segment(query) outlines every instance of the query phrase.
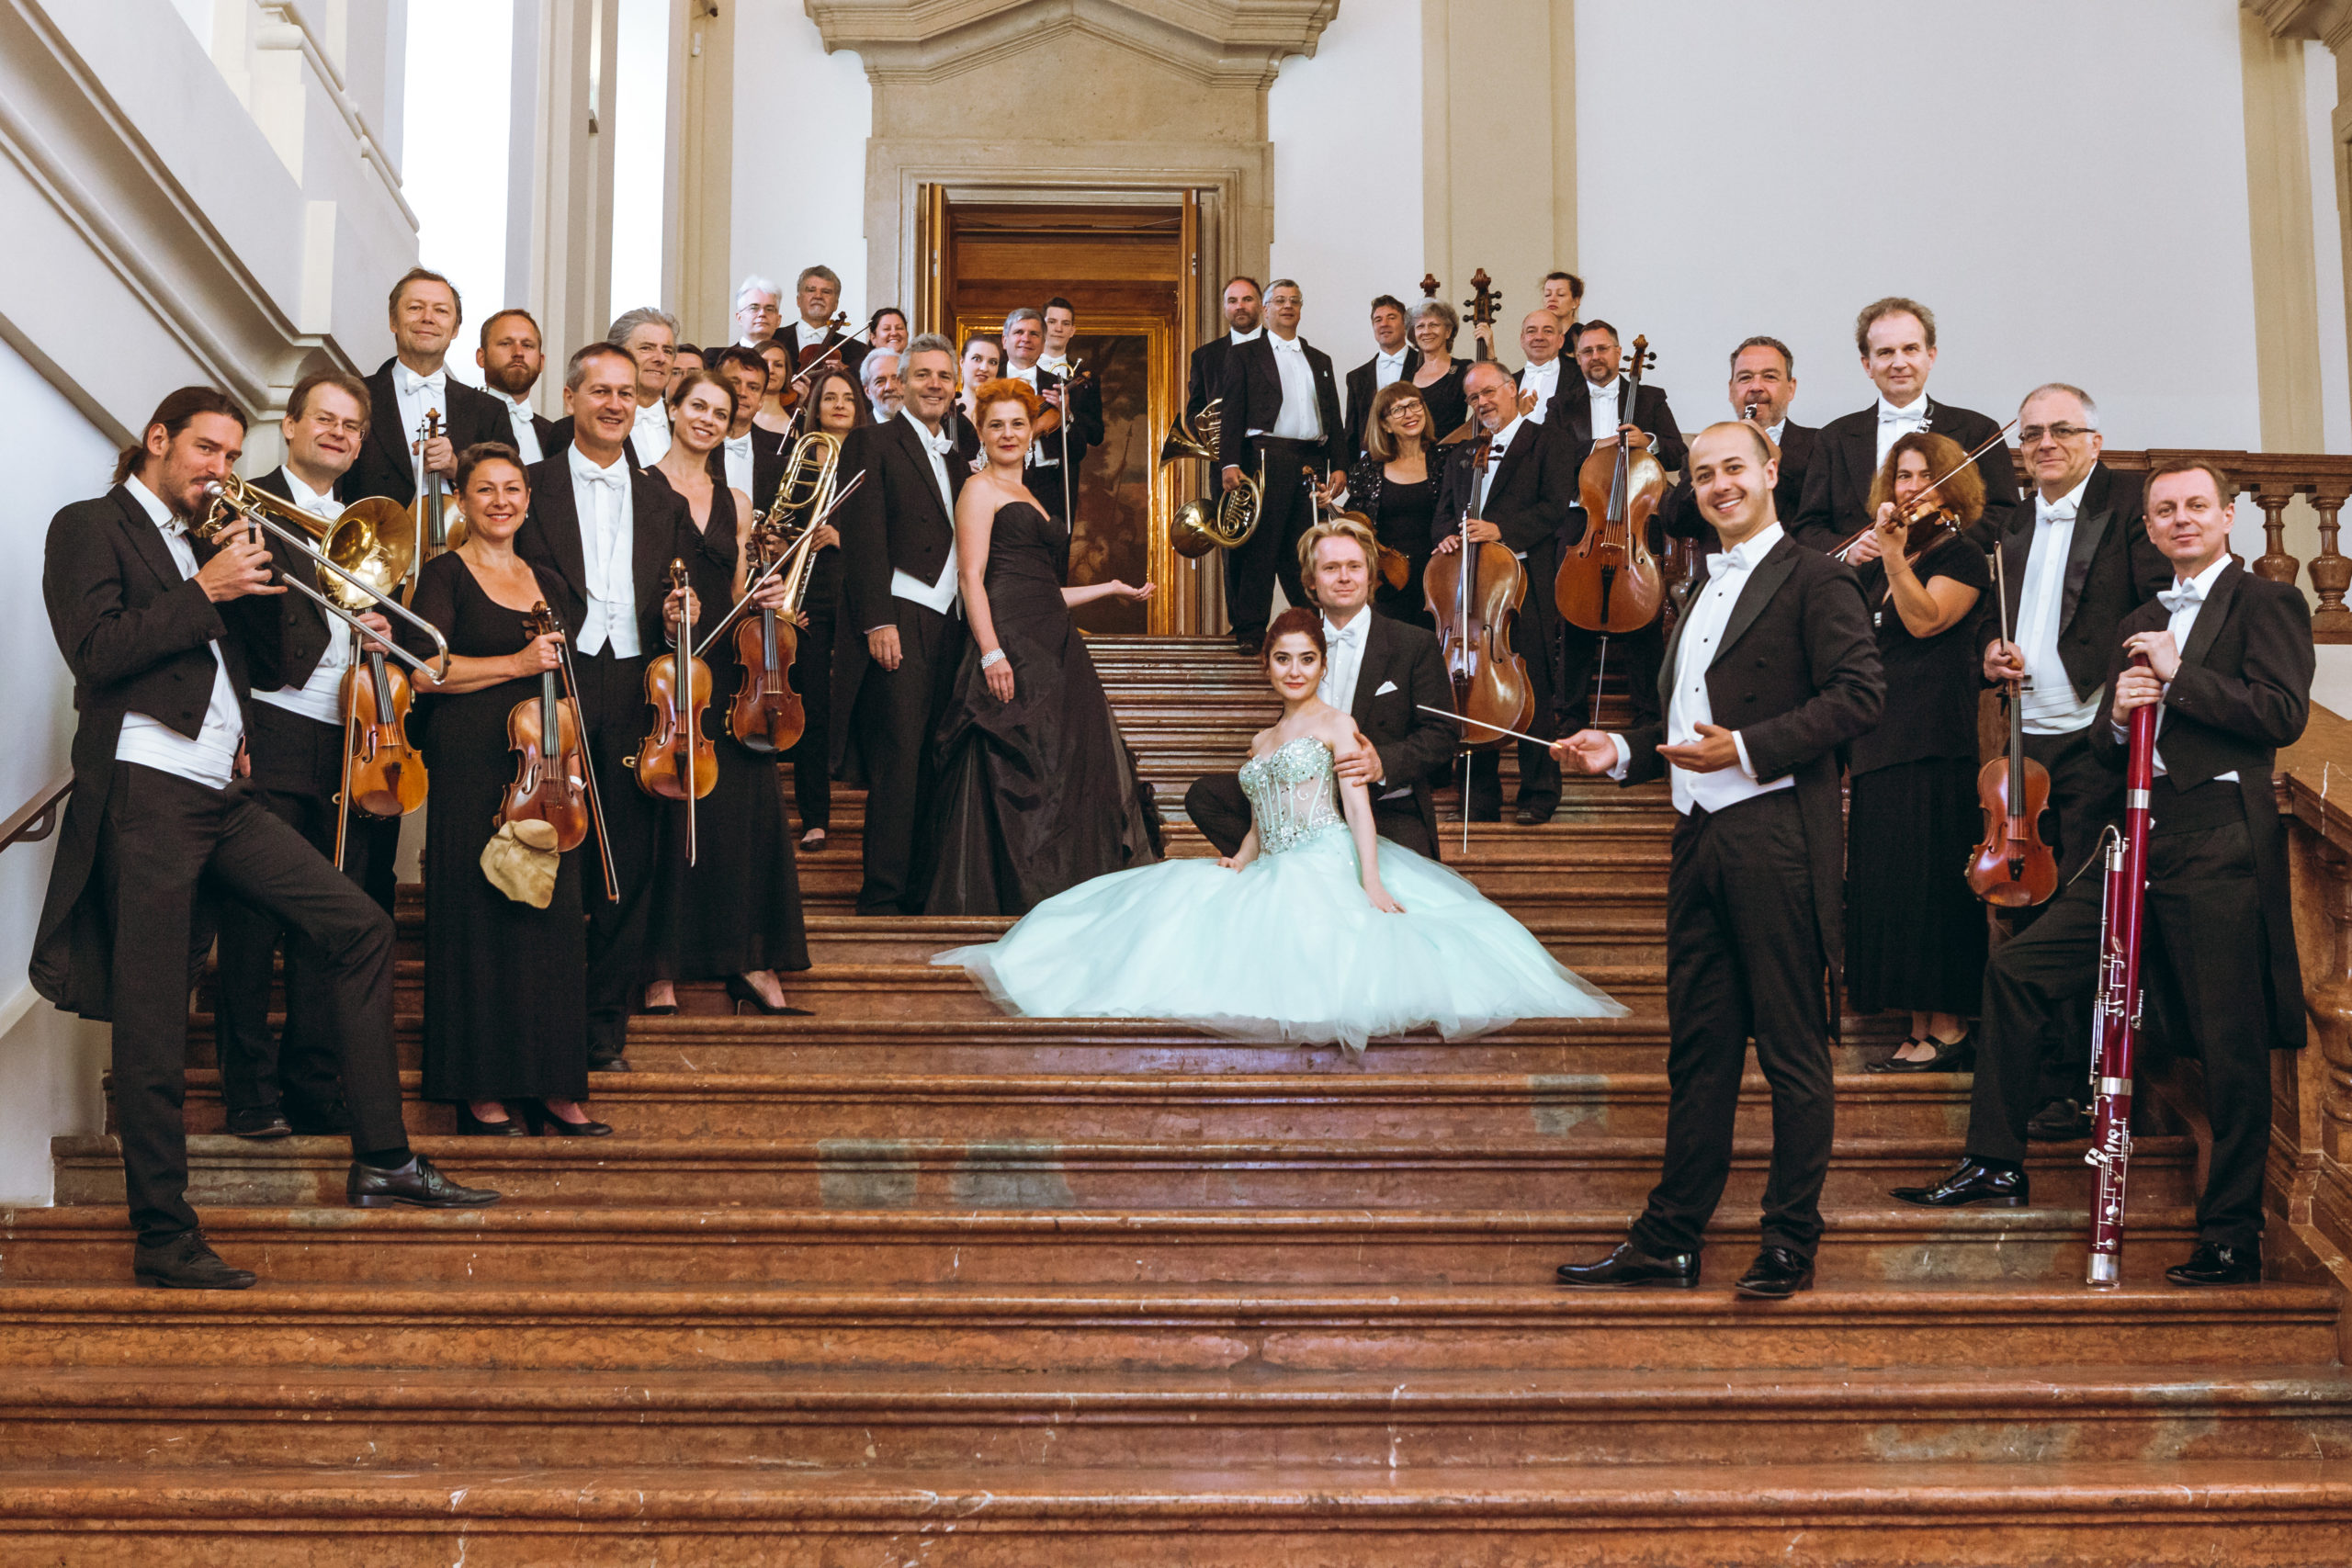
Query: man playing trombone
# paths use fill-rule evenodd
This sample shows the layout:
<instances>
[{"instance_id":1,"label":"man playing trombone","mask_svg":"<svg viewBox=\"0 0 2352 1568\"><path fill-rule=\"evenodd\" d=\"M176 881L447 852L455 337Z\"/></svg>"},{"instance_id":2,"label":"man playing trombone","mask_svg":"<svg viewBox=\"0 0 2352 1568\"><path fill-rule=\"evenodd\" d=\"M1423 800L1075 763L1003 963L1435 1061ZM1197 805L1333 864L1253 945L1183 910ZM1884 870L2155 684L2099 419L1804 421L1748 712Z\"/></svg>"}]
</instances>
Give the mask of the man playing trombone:
<instances>
[{"instance_id":1,"label":"man playing trombone","mask_svg":"<svg viewBox=\"0 0 2352 1568\"><path fill-rule=\"evenodd\" d=\"M38 993L62 1010L113 1022L112 1080L139 1281L175 1288L243 1289L255 1280L209 1248L188 1201L183 1097L190 983L209 937L198 884L216 886L317 945L355 1151L345 1190L355 1206L482 1207L499 1194L456 1184L410 1149L402 1122L392 1018L392 919L257 800L244 778L250 647L276 637L270 552L248 527L212 530L206 513L241 453L246 417L222 392L195 386L167 395L119 463L112 491L57 513L47 536L43 592L54 635L75 680L74 779L29 969Z\"/></svg>"}]
</instances>

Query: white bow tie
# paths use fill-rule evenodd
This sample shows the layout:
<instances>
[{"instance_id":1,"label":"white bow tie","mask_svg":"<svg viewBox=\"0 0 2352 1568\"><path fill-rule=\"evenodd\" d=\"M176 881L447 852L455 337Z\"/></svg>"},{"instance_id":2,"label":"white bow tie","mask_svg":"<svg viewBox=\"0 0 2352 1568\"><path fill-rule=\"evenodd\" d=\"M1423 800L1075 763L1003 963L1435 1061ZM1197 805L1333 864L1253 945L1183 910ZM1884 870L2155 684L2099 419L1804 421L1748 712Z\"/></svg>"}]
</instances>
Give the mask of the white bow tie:
<instances>
[{"instance_id":1,"label":"white bow tie","mask_svg":"<svg viewBox=\"0 0 2352 1568\"><path fill-rule=\"evenodd\" d=\"M2201 604L2203 596L2201 587L2194 581L2160 592L2155 597L2168 614L2177 614L2185 607Z\"/></svg>"},{"instance_id":2,"label":"white bow tie","mask_svg":"<svg viewBox=\"0 0 2352 1568\"><path fill-rule=\"evenodd\" d=\"M1711 582L1736 566L1744 570L1746 566L1736 558L1734 552L1719 551L1704 558Z\"/></svg>"},{"instance_id":3,"label":"white bow tie","mask_svg":"<svg viewBox=\"0 0 2352 1568\"><path fill-rule=\"evenodd\" d=\"M1343 628L1335 628L1327 624L1327 642L1352 648L1359 646L1363 639L1363 622L1361 616Z\"/></svg>"},{"instance_id":4,"label":"white bow tie","mask_svg":"<svg viewBox=\"0 0 2352 1568\"><path fill-rule=\"evenodd\" d=\"M925 434L922 438L926 446L934 453L943 457L952 455L956 445L952 437L944 433L937 435Z\"/></svg>"},{"instance_id":5,"label":"white bow tie","mask_svg":"<svg viewBox=\"0 0 2352 1568\"><path fill-rule=\"evenodd\" d=\"M626 478L625 470L591 469L583 472L575 469L575 477L582 481L591 484L606 486L616 493L622 491Z\"/></svg>"},{"instance_id":6,"label":"white bow tie","mask_svg":"<svg viewBox=\"0 0 2352 1568\"><path fill-rule=\"evenodd\" d=\"M1925 425L1927 422L1927 412L1923 402L1905 409L1892 409L1883 405L1879 410L1879 422L1882 425L1897 424Z\"/></svg>"},{"instance_id":7,"label":"white bow tie","mask_svg":"<svg viewBox=\"0 0 2352 1568\"><path fill-rule=\"evenodd\" d=\"M2072 523L2077 518L2077 504L2071 499L2053 503L2036 497L2037 523Z\"/></svg>"},{"instance_id":8,"label":"white bow tie","mask_svg":"<svg viewBox=\"0 0 2352 1568\"><path fill-rule=\"evenodd\" d=\"M747 433L741 436L731 436L725 438L724 446L727 452L731 455L749 454L752 449L752 437Z\"/></svg>"},{"instance_id":9,"label":"white bow tie","mask_svg":"<svg viewBox=\"0 0 2352 1568\"><path fill-rule=\"evenodd\" d=\"M1302 340L1295 336L1289 339L1269 338L1272 346L1278 351L1303 354L1304 346Z\"/></svg>"},{"instance_id":10,"label":"white bow tie","mask_svg":"<svg viewBox=\"0 0 2352 1568\"><path fill-rule=\"evenodd\" d=\"M420 376L405 366L399 366L397 370L396 381L401 394L413 397L427 390L439 394L443 392L446 385L446 369L437 371L429 376Z\"/></svg>"}]
</instances>

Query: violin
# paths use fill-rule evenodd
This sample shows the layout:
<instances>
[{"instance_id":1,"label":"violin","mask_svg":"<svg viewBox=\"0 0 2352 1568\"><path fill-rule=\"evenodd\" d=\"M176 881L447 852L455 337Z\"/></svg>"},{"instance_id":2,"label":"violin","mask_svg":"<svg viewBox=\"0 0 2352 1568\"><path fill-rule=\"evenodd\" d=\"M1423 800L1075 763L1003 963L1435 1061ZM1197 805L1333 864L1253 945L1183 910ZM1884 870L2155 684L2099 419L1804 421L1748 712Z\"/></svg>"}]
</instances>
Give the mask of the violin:
<instances>
[{"instance_id":1,"label":"violin","mask_svg":"<svg viewBox=\"0 0 2352 1568\"><path fill-rule=\"evenodd\" d=\"M727 715L727 731L746 749L763 753L783 753L797 745L806 731L807 718L803 700L791 684L791 671L797 654L797 627L789 614L763 608L756 616L739 619L733 629L734 644L744 676ZM786 548L782 525L763 519L754 525L751 579L764 573ZM809 551L804 551L786 580L786 604L797 603L797 587L804 586Z\"/></svg>"},{"instance_id":2,"label":"violin","mask_svg":"<svg viewBox=\"0 0 2352 1568\"><path fill-rule=\"evenodd\" d=\"M364 814L379 818L397 818L417 809L427 796L428 780L424 765L407 738L406 726L412 705L412 686L402 671L393 667L380 649L371 649L345 672L341 700L346 718L343 798Z\"/></svg>"},{"instance_id":3,"label":"violin","mask_svg":"<svg viewBox=\"0 0 2352 1568\"><path fill-rule=\"evenodd\" d=\"M2039 822L2049 803L2050 779L2044 765L2024 755L2020 683L2013 678L2005 683L2009 731L2007 755L1984 763L1976 784L1985 823L1985 838L1972 853L1967 872L1968 886L1980 898L1997 907L2028 908L2053 897L2059 884L2053 852L2039 838ZM2010 642L2003 558L1997 548L1992 552L1996 593L1999 596L2002 644Z\"/></svg>"},{"instance_id":4,"label":"violin","mask_svg":"<svg viewBox=\"0 0 2352 1568\"><path fill-rule=\"evenodd\" d=\"M1664 596L1663 573L1648 545L1650 522L1666 491L1664 471L1653 455L1622 434L1611 446L1595 446L1579 472L1580 499L1588 520L1583 537L1563 561L1555 580L1555 599L1562 617L1571 625L1603 635L1631 633L1648 626L1657 615ZM1628 423L1637 401L1643 372L1656 361L1645 336L1636 336L1624 368L1627 385L1622 404Z\"/></svg>"},{"instance_id":5,"label":"violin","mask_svg":"<svg viewBox=\"0 0 2352 1568\"><path fill-rule=\"evenodd\" d=\"M507 716L506 732L509 747L517 756L516 774L504 792L495 820L499 825L524 820L542 820L556 830L559 852L573 851L584 841L592 825L591 792L594 784L576 704L571 696L560 694L557 670L541 671L539 694L516 703ZM526 635L533 640L560 630L548 607L541 602L526 617Z\"/></svg>"},{"instance_id":6,"label":"violin","mask_svg":"<svg viewBox=\"0 0 2352 1568\"><path fill-rule=\"evenodd\" d=\"M798 347L796 351L796 371L785 387L775 394L779 408L787 413L796 412L803 400L811 378L830 360L835 359L848 344L855 342L871 331L871 323L839 342L829 344L822 343ZM848 323L847 312L838 312L827 324L836 333Z\"/></svg>"},{"instance_id":7,"label":"violin","mask_svg":"<svg viewBox=\"0 0 2352 1568\"><path fill-rule=\"evenodd\" d=\"M716 787L718 764L714 743L702 728L711 694L711 673L707 664L694 654L690 621L682 612L673 655L650 660L645 671L646 702L654 709L653 728L625 764L632 769L642 791L655 797L684 801L687 810L687 863L693 865L696 854L695 802ZM684 560L673 559L668 574L673 593L688 588Z\"/></svg>"},{"instance_id":8,"label":"violin","mask_svg":"<svg viewBox=\"0 0 2352 1568\"><path fill-rule=\"evenodd\" d=\"M1081 369L1082 361L1071 361L1069 373L1062 380L1060 389L1064 396L1064 404L1059 406L1048 403L1042 409L1033 427L1033 439L1042 440L1060 428L1063 422L1063 409L1080 386L1093 379L1093 371Z\"/></svg>"},{"instance_id":9,"label":"violin","mask_svg":"<svg viewBox=\"0 0 2352 1568\"><path fill-rule=\"evenodd\" d=\"M417 542L416 563L419 567L426 560L464 542L466 528L461 504L445 490L446 480L438 470L424 471L423 487L412 507ZM419 431L420 444L440 438L445 434L439 412L428 409Z\"/></svg>"},{"instance_id":10,"label":"violin","mask_svg":"<svg viewBox=\"0 0 2352 1568\"><path fill-rule=\"evenodd\" d=\"M1534 711L1534 696L1523 659L1513 649L1513 631L1528 589L1525 572L1510 549L1500 542L1472 543L1469 525L1482 520L1484 477L1491 459L1493 442L1483 441L1473 457L1472 502L1464 511L1458 551L1432 556L1423 576L1425 598L1438 624L1456 710L1464 722L1464 749L1501 745L1509 731L1525 730Z\"/></svg>"},{"instance_id":11,"label":"violin","mask_svg":"<svg viewBox=\"0 0 2352 1568\"><path fill-rule=\"evenodd\" d=\"M1896 502L1894 520L1905 529L1903 553L1906 560L1915 564L1946 539L1960 536L1961 520L1957 511L1939 499L1932 485L1908 502ZM1841 560L1848 558L1848 552L1880 526L1875 523L1834 554Z\"/></svg>"}]
</instances>

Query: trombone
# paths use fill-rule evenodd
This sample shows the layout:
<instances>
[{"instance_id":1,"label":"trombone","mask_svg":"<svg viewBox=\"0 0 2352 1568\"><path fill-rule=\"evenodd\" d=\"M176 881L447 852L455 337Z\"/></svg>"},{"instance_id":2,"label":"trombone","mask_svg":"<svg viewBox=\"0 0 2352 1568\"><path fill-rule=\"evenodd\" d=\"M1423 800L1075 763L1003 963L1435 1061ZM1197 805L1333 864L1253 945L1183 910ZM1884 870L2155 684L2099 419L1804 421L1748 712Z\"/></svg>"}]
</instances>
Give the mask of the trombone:
<instances>
[{"instance_id":1,"label":"trombone","mask_svg":"<svg viewBox=\"0 0 2352 1568\"><path fill-rule=\"evenodd\" d=\"M332 522L311 516L231 475L206 487L211 505L189 532L208 543L216 543L233 524L249 524L277 536L335 576L324 592L281 573L282 583L301 592L368 639L376 635L358 620L356 613L377 607L428 636L436 651L435 680L446 679L451 657L444 637L432 624L403 606L392 596L394 588L407 576L415 548L415 521L406 510L389 499L370 498L354 502ZM420 672L432 667L394 642L386 643L390 653Z\"/></svg>"}]
</instances>

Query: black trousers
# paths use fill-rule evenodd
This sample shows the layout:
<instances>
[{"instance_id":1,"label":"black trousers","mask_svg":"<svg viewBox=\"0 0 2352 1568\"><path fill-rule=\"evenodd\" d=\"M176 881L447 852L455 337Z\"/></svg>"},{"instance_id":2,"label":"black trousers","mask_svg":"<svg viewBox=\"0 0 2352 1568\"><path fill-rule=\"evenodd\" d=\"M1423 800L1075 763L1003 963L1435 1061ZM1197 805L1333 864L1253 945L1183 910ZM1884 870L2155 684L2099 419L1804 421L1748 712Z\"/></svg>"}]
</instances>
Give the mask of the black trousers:
<instances>
[{"instance_id":1,"label":"black trousers","mask_svg":"<svg viewBox=\"0 0 2352 1568\"><path fill-rule=\"evenodd\" d=\"M198 909L200 888L247 903L316 945L322 961L339 1074L352 1121L354 1150L375 1155L406 1148L391 1017L394 936L391 919L239 782L220 792L140 764L116 763L92 872L112 936L112 1089L131 1222L144 1242L160 1242L198 1224L186 1196L187 1175L184 1105L189 987L205 932Z\"/></svg>"},{"instance_id":2,"label":"black trousers","mask_svg":"<svg viewBox=\"0 0 2352 1568\"><path fill-rule=\"evenodd\" d=\"M2220 825L2167 832L2161 810L2147 852L2149 879L2141 972L2148 1018L2161 1021L2165 1043L2202 1059L2214 1152L2198 1213L2200 1239L2228 1246L2254 1246L2263 1228L2261 1197L2272 1110L2266 1014L2267 962L2259 893L2248 829L2242 818ZM2041 1042L2052 1023L2069 1004L2087 1009L2098 985L2104 880L2096 869L2064 889L2034 924L1998 948L1987 967L1967 1152L1974 1157L2021 1164L2026 1153L2025 1126L2038 1100ZM2069 1044L2086 1070L2091 1042L2087 1029ZM2236 796L2236 784L2212 784L2188 796L2204 803L2208 790Z\"/></svg>"},{"instance_id":3,"label":"black trousers","mask_svg":"<svg viewBox=\"0 0 2352 1568\"><path fill-rule=\"evenodd\" d=\"M2063 888L2095 852L2107 826L2120 820L2123 805L2121 775L2099 763L2091 753L2088 728L2054 736L2025 735L2026 754L2047 769L2051 781L2050 804L2040 828L2058 863ZM2061 1005L2043 1034L2034 1094L2037 1104L2059 1099L2085 1100L2087 1094L2087 1048L2091 1012L2088 991ZM2003 913L2012 936L2031 927L2056 901L2052 904ZM2098 878L2095 871L2086 875L2096 888ZM2107 722L2103 712L2093 723Z\"/></svg>"},{"instance_id":4,"label":"black trousers","mask_svg":"<svg viewBox=\"0 0 2352 1568\"><path fill-rule=\"evenodd\" d=\"M582 714L612 855L611 870L618 899L607 899L603 869L586 872L583 895L587 907L588 1058L593 1068L622 1057L635 994L650 977L654 912L677 902L664 884L684 878L684 805L646 795L628 763L650 730L652 710L645 699L646 656L618 658L608 647L595 655L575 653Z\"/></svg>"},{"instance_id":5,"label":"black trousers","mask_svg":"<svg viewBox=\"0 0 2352 1568\"><path fill-rule=\"evenodd\" d=\"M860 682L850 723L867 784L863 845L863 881L855 908L858 914L920 914L929 887L937 775L933 735L948 701L966 639L961 616L941 614L904 598L892 598L903 660L895 672L870 665Z\"/></svg>"},{"instance_id":6,"label":"black trousers","mask_svg":"<svg viewBox=\"0 0 2352 1568\"><path fill-rule=\"evenodd\" d=\"M1317 444L1264 437L1251 437L1244 473L1257 480L1261 455L1264 460L1264 491L1258 525L1247 541L1226 553L1227 615L1237 636L1261 636L1271 619L1272 589L1278 580L1291 606L1308 606L1297 557L1298 539L1313 523L1314 510L1305 481ZM1214 502L1222 491L1213 491L1209 499Z\"/></svg>"},{"instance_id":7,"label":"black trousers","mask_svg":"<svg viewBox=\"0 0 2352 1568\"><path fill-rule=\"evenodd\" d=\"M225 1107L232 1115L288 1110L297 1122L331 1121L341 1097L332 1026L333 998L319 945L243 901L228 899L220 911L218 957L218 1051ZM248 786L258 804L291 827L330 863L334 854L342 765L342 728L258 701L252 703L246 738L252 770ZM353 811L345 836L344 872L389 914L392 912L400 824ZM285 952L286 1013L282 1038L271 1034L267 1015L275 957L282 942Z\"/></svg>"},{"instance_id":8,"label":"black trousers","mask_svg":"<svg viewBox=\"0 0 2352 1568\"><path fill-rule=\"evenodd\" d=\"M1223 857L1236 854L1252 825L1252 814L1236 772L1202 775L1188 787L1184 800L1188 817ZM1374 824L1376 834L1428 858L1438 860L1438 851L1415 797L1408 793L1393 801L1374 800Z\"/></svg>"},{"instance_id":9,"label":"black trousers","mask_svg":"<svg viewBox=\"0 0 2352 1568\"><path fill-rule=\"evenodd\" d=\"M800 831L831 829L830 739L831 731L833 648L841 608L836 593L812 592L804 608L809 624L799 630L792 671L793 687L801 698L807 723L802 740L789 752Z\"/></svg>"},{"instance_id":10,"label":"black trousers","mask_svg":"<svg viewBox=\"0 0 2352 1568\"><path fill-rule=\"evenodd\" d=\"M1653 1256L1696 1252L1728 1179L1740 1085L1750 1034L1771 1096L1773 1147L1763 1202L1762 1244L1812 1257L1823 1228L1818 1206L1834 1135L1834 1093L1825 1012L1825 963L1815 924L1815 897L1796 794L1792 789L1768 793L1713 815L1697 809L1677 823L1668 886L1669 1108L1663 1175L1631 1233L1634 1244Z\"/></svg>"},{"instance_id":11,"label":"black trousers","mask_svg":"<svg viewBox=\"0 0 2352 1568\"><path fill-rule=\"evenodd\" d=\"M1535 704L1526 732L1548 739L1560 734L1556 715L1557 660L1561 623L1554 598L1553 580L1557 569L1557 547L1554 543L1531 551L1521 564L1529 578L1526 597L1514 625L1513 648L1525 664ZM1519 784L1515 804L1545 812L1555 809L1562 791L1558 768L1547 748L1521 740L1506 742L1518 748ZM1473 820L1493 820L1501 814L1500 747L1484 747L1471 753L1467 809Z\"/></svg>"}]
</instances>

